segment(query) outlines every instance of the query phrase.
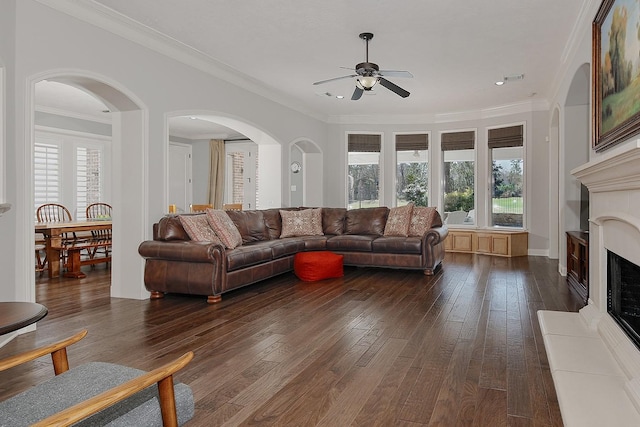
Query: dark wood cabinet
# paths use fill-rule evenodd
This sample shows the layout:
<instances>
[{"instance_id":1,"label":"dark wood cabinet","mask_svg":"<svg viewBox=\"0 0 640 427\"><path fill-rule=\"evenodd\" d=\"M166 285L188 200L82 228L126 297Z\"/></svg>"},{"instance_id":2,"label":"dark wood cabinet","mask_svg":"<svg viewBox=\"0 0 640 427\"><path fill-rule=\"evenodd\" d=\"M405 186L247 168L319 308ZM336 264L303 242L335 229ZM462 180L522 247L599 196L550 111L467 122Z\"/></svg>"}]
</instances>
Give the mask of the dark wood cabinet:
<instances>
[{"instance_id":1,"label":"dark wood cabinet","mask_svg":"<svg viewBox=\"0 0 640 427\"><path fill-rule=\"evenodd\" d=\"M567 235L567 281L569 286L579 294L585 304L587 304L589 284L589 236L587 232L581 231L570 231L566 233Z\"/></svg>"}]
</instances>

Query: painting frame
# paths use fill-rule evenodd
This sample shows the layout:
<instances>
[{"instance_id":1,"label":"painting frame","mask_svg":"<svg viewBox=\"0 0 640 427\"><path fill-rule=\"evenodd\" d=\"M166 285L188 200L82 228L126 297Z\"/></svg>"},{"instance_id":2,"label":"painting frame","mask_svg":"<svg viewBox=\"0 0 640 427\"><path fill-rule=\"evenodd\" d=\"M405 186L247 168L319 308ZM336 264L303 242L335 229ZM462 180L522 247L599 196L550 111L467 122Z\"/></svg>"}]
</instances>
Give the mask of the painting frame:
<instances>
[{"instance_id":1,"label":"painting frame","mask_svg":"<svg viewBox=\"0 0 640 427\"><path fill-rule=\"evenodd\" d=\"M621 59L611 60L611 48L610 35L615 34L619 36L620 32L613 33L614 23L624 21L624 27L614 27L625 29L623 34L627 34L627 10L625 6L634 2L629 0L603 0L594 19L592 26L592 147L597 152L607 149L635 135L640 133L640 107L635 107L632 102L630 109L627 101L626 106L624 100L640 99L640 75L633 78L633 65L629 70L623 54ZM608 50L603 58L603 40L607 43Z\"/></svg>"}]
</instances>

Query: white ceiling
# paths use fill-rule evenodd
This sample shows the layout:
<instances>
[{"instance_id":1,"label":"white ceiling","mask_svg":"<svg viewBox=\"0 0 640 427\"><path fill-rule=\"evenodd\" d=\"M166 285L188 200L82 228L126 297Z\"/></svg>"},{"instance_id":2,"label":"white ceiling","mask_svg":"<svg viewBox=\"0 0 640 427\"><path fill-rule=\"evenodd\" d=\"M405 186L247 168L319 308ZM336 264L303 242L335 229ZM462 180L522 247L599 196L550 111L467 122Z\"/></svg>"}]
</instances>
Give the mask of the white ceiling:
<instances>
[{"instance_id":1,"label":"white ceiling","mask_svg":"<svg viewBox=\"0 0 640 427\"><path fill-rule=\"evenodd\" d=\"M543 101L550 97L568 44L583 8L590 0L488 0L462 1L422 0L385 1L307 0L245 0L232 2L227 0L84 0L87 4L121 21L136 20L147 32L151 29L198 51L249 83L246 87L258 84L292 107L329 121L339 121L352 116L390 116L407 115L422 116L478 110L527 102ZM365 42L357 36L362 32L373 32L375 37L369 42L369 60L386 69L410 71L415 78L387 78L412 93L404 99L378 85L358 101L350 101L356 82L350 78L314 87L313 82L351 74L348 69L365 60ZM524 73L524 79L496 87L495 81ZM334 95L344 95L345 99L337 99Z\"/></svg>"}]
</instances>

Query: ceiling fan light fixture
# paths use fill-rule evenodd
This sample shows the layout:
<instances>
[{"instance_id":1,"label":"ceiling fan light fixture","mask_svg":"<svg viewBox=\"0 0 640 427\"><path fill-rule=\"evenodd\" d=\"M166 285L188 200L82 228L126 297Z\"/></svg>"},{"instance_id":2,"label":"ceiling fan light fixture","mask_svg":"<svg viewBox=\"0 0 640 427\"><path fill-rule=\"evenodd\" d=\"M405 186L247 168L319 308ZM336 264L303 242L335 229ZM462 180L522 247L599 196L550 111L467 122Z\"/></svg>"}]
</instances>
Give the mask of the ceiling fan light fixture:
<instances>
[{"instance_id":1,"label":"ceiling fan light fixture","mask_svg":"<svg viewBox=\"0 0 640 427\"><path fill-rule=\"evenodd\" d=\"M378 78L374 76L362 76L357 80L364 90L371 90L375 85L378 81Z\"/></svg>"}]
</instances>

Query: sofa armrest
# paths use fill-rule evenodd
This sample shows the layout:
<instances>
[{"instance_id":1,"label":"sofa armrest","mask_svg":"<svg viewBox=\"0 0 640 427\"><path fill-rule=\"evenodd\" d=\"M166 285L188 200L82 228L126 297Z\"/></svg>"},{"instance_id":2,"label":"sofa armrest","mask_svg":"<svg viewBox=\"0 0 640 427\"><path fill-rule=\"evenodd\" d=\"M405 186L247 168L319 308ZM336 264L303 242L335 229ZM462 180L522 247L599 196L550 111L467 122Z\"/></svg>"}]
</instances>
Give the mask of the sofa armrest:
<instances>
[{"instance_id":1,"label":"sofa armrest","mask_svg":"<svg viewBox=\"0 0 640 427\"><path fill-rule=\"evenodd\" d=\"M432 246L444 241L448 235L448 225L442 225L442 226L429 229L425 234L423 238L424 238L425 244L428 244Z\"/></svg>"},{"instance_id":2,"label":"sofa armrest","mask_svg":"<svg viewBox=\"0 0 640 427\"><path fill-rule=\"evenodd\" d=\"M220 262L223 258L225 248L218 243L206 242L180 241L144 241L139 246L138 251L141 256L146 259L160 259L174 261L185 261L190 262L213 263Z\"/></svg>"}]
</instances>

